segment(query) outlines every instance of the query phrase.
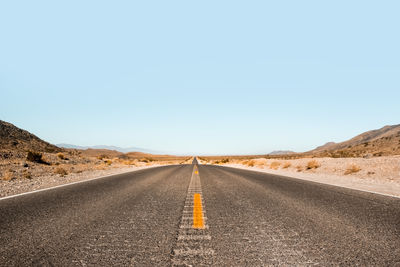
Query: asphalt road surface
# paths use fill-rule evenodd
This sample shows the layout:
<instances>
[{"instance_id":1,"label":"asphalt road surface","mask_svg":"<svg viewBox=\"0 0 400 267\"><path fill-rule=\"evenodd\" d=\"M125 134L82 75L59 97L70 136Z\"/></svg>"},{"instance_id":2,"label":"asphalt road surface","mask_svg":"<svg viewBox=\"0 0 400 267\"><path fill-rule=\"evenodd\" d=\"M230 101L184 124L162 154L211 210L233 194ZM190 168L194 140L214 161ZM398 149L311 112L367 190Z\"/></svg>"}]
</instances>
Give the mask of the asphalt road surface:
<instances>
[{"instance_id":1,"label":"asphalt road surface","mask_svg":"<svg viewBox=\"0 0 400 267\"><path fill-rule=\"evenodd\" d=\"M159 167L121 174L26 195L0 200L0 266L162 266L181 265L248 266L291 265L400 266L400 199L284 177L225 167L193 164Z\"/></svg>"}]
</instances>

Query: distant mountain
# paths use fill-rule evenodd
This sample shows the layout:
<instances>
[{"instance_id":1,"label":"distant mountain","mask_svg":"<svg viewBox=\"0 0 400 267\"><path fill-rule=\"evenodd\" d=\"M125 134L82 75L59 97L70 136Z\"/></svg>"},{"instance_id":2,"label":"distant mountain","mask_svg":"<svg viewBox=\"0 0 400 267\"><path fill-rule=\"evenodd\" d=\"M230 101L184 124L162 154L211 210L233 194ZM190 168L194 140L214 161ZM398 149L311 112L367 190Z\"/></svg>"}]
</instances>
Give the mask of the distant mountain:
<instances>
[{"instance_id":1,"label":"distant mountain","mask_svg":"<svg viewBox=\"0 0 400 267\"><path fill-rule=\"evenodd\" d=\"M161 152L142 148L134 147L123 148L115 146L100 145L90 146L79 146L70 144L60 143L62 144L57 144L57 146L65 148L76 149L86 150L87 149L101 149L112 150L124 153L133 152L140 152L150 154L161 154Z\"/></svg>"},{"instance_id":2,"label":"distant mountain","mask_svg":"<svg viewBox=\"0 0 400 267\"><path fill-rule=\"evenodd\" d=\"M321 146L319 146L312 151L322 151L327 150L334 149L335 145L337 145L337 143L333 142L327 142L327 143Z\"/></svg>"},{"instance_id":3,"label":"distant mountain","mask_svg":"<svg viewBox=\"0 0 400 267\"><path fill-rule=\"evenodd\" d=\"M336 156L363 156L370 155L375 156L400 154L400 125L391 125L378 129L365 132L346 141L338 143L330 142L326 144L308 152L308 153L319 154L326 154Z\"/></svg>"},{"instance_id":4,"label":"distant mountain","mask_svg":"<svg viewBox=\"0 0 400 267\"><path fill-rule=\"evenodd\" d=\"M0 150L9 150L15 153L18 152L24 152L30 150L40 152L57 152L63 150L58 147L47 142L39 138L33 134L25 130L21 129L10 123L0 120Z\"/></svg>"},{"instance_id":5,"label":"distant mountain","mask_svg":"<svg viewBox=\"0 0 400 267\"><path fill-rule=\"evenodd\" d=\"M269 155L283 155L293 154L297 153L292 151L286 150L276 150L278 151L273 151L268 154Z\"/></svg>"}]
</instances>

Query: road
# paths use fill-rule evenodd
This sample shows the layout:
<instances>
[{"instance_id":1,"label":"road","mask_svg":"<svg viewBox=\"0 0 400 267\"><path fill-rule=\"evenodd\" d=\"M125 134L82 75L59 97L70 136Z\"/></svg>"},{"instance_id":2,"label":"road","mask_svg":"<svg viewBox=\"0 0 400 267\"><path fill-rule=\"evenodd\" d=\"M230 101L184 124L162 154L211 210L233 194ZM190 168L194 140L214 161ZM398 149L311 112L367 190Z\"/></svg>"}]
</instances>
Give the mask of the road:
<instances>
[{"instance_id":1,"label":"road","mask_svg":"<svg viewBox=\"0 0 400 267\"><path fill-rule=\"evenodd\" d=\"M400 199L364 192L289 178L227 167L194 164L158 167L107 177L30 194L0 200L0 266L160 266L183 265L245 266L290 265L400 266Z\"/></svg>"}]
</instances>

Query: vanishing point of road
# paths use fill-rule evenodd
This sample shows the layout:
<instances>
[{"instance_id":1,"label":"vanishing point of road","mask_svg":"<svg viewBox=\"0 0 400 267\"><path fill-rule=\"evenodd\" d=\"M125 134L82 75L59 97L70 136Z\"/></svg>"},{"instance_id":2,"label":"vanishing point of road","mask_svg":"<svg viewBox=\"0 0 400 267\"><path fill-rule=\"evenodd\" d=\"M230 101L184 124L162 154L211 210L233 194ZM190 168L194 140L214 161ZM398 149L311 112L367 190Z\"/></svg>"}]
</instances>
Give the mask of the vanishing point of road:
<instances>
[{"instance_id":1,"label":"vanishing point of road","mask_svg":"<svg viewBox=\"0 0 400 267\"><path fill-rule=\"evenodd\" d=\"M0 200L0 266L259 266L286 265L307 266L311 265L376 266L400 266L400 199L392 197L257 172L211 165L199 165L195 159L193 164L157 167L106 177Z\"/></svg>"}]
</instances>

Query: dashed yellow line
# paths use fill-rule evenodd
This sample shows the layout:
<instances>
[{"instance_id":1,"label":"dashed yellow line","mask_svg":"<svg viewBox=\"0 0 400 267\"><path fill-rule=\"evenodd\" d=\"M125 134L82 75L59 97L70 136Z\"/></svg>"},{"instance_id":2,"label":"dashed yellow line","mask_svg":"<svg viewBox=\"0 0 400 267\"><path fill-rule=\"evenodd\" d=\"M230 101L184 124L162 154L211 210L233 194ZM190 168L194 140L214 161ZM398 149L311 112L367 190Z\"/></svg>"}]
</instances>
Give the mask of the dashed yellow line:
<instances>
[{"instance_id":1,"label":"dashed yellow line","mask_svg":"<svg viewBox=\"0 0 400 267\"><path fill-rule=\"evenodd\" d=\"M201 194L196 193L194 196L193 201L194 199L193 212L193 228L198 229L204 229L204 221L202 207Z\"/></svg>"}]
</instances>

